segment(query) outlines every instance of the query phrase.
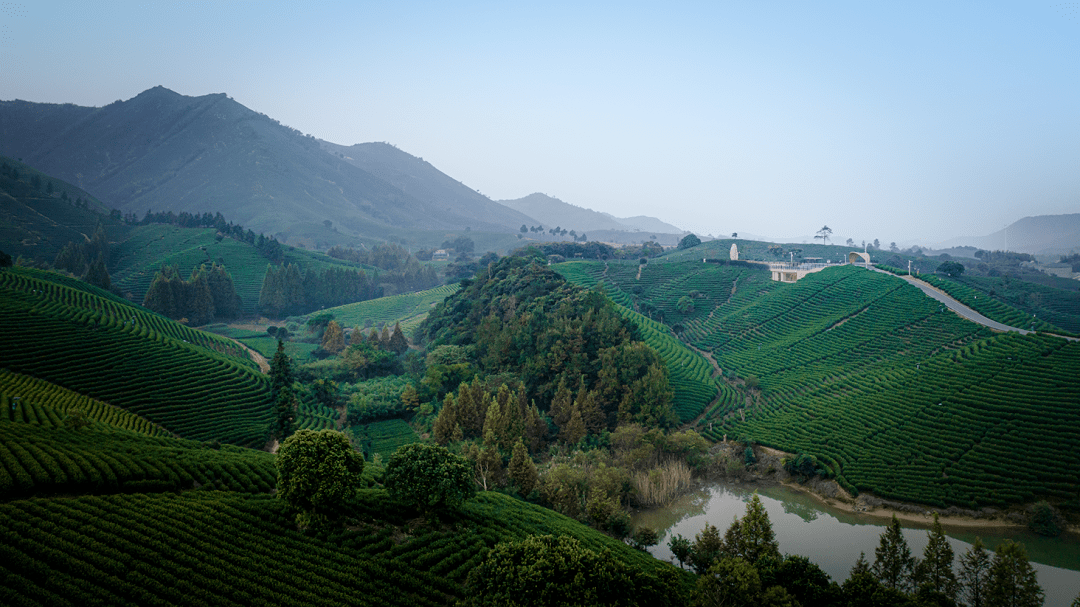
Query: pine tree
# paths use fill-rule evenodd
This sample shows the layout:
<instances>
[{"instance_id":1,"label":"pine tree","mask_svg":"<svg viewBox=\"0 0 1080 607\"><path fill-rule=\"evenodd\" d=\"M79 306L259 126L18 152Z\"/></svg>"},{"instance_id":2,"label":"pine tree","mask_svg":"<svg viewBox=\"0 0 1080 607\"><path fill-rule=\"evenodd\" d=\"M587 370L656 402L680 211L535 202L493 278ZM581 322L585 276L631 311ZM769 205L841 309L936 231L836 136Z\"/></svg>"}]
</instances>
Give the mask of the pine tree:
<instances>
[{"instance_id":1,"label":"pine tree","mask_svg":"<svg viewBox=\"0 0 1080 607\"><path fill-rule=\"evenodd\" d=\"M368 338L368 342L375 348L379 348L383 346L380 342L379 335L375 328L372 328L371 332Z\"/></svg>"},{"instance_id":2,"label":"pine tree","mask_svg":"<svg viewBox=\"0 0 1080 607\"><path fill-rule=\"evenodd\" d=\"M961 592L964 603L970 607L986 607L986 593L990 564L990 555L986 550L981 538L976 537L975 541L960 559L960 573L959 580L961 588Z\"/></svg>"},{"instance_id":3,"label":"pine tree","mask_svg":"<svg viewBox=\"0 0 1080 607\"><path fill-rule=\"evenodd\" d=\"M392 334L389 339L387 349L397 354L403 354L408 350L409 346L408 342L403 333L400 326L400 322L396 322Z\"/></svg>"},{"instance_id":4,"label":"pine tree","mask_svg":"<svg viewBox=\"0 0 1080 607\"><path fill-rule=\"evenodd\" d=\"M566 444L571 446L575 445L583 439L588 432L583 420L580 408L574 405L571 412L570 419L561 431L559 436Z\"/></svg>"},{"instance_id":5,"label":"pine tree","mask_svg":"<svg viewBox=\"0 0 1080 607\"><path fill-rule=\"evenodd\" d=\"M956 602L957 592L957 580L952 568L954 553L943 531L936 511L933 516L933 524L931 529L928 533L929 542L924 551L922 560L918 564L915 571L915 578L921 592L925 590L947 597L951 602Z\"/></svg>"},{"instance_id":6,"label":"pine tree","mask_svg":"<svg viewBox=\"0 0 1080 607\"><path fill-rule=\"evenodd\" d=\"M549 414L557 427L561 429L565 427L570 419L572 407L572 398L570 390L567 385L565 376L559 378L559 380L554 397L549 408Z\"/></svg>"},{"instance_id":7,"label":"pine tree","mask_svg":"<svg viewBox=\"0 0 1080 607\"><path fill-rule=\"evenodd\" d=\"M284 285L284 295L285 303L284 308L287 313L296 314L302 313L306 304L306 299L303 287L303 280L298 267L294 264L290 264L285 268Z\"/></svg>"},{"instance_id":8,"label":"pine tree","mask_svg":"<svg viewBox=\"0 0 1080 607\"><path fill-rule=\"evenodd\" d=\"M894 514L891 523L881 535L879 546L875 551L875 561L872 568L873 575L887 588L903 591L909 591L915 566L915 561L902 535L899 523Z\"/></svg>"},{"instance_id":9,"label":"pine tree","mask_svg":"<svg viewBox=\"0 0 1080 607\"><path fill-rule=\"evenodd\" d=\"M607 427L607 423L606 416L601 407L598 396L596 392L587 390L585 385L584 378L582 379L577 398L574 404L574 406L580 409L583 420L589 433L598 434Z\"/></svg>"},{"instance_id":10,"label":"pine tree","mask_svg":"<svg viewBox=\"0 0 1080 607\"><path fill-rule=\"evenodd\" d=\"M379 341L381 348L389 350L390 348L390 339L391 339L388 327L384 325L379 337Z\"/></svg>"},{"instance_id":11,"label":"pine tree","mask_svg":"<svg viewBox=\"0 0 1080 607\"><path fill-rule=\"evenodd\" d=\"M456 427L458 426L457 414L457 410L453 394L447 394L432 429L432 437L439 445L445 445L451 441Z\"/></svg>"},{"instance_id":12,"label":"pine tree","mask_svg":"<svg viewBox=\"0 0 1080 607\"><path fill-rule=\"evenodd\" d=\"M284 283L284 270L278 271L272 264L268 264L259 297L259 311L272 317L279 317L283 312L286 306Z\"/></svg>"},{"instance_id":13,"label":"pine tree","mask_svg":"<svg viewBox=\"0 0 1080 607\"><path fill-rule=\"evenodd\" d=\"M82 277L83 281L108 291L111 287L111 279L107 270L103 255L99 253L94 262L88 266L86 272Z\"/></svg>"},{"instance_id":14,"label":"pine tree","mask_svg":"<svg viewBox=\"0 0 1080 607\"><path fill-rule=\"evenodd\" d=\"M724 543L721 539L718 528L706 522L702 531L696 535L689 556L691 565L698 574L704 574L712 564L722 557Z\"/></svg>"},{"instance_id":15,"label":"pine tree","mask_svg":"<svg viewBox=\"0 0 1080 607\"><path fill-rule=\"evenodd\" d=\"M335 320L331 320L327 325L323 335L321 346L324 350L332 354L339 354L345 347L344 334L342 328Z\"/></svg>"},{"instance_id":16,"label":"pine tree","mask_svg":"<svg viewBox=\"0 0 1080 607\"><path fill-rule=\"evenodd\" d=\"M419 396L415 387L410 383L403 392L400 399L405 410L410 413L415 413L419 408Z\"/></svg>"},{"instance_id":17,"label":"pine tree","mask_svg":"<svg viewBox=\"0 0 1080 607\"><path fill-rule=\"evenodd\" d=\"M998 546L989 569L986 592L986 603L988 607L1041 607L1044 601L1044 593L1038 583L1036 574L1028 559L1024 546L1010 540L1006 540Z\"/></svg>"},{"instance_id":18,"label":"pine tree","mask_svg":"<svg viewBox=\"0 0 1080 607\"><path fill-rule=\"evenodd\" d=\"M744 517L737 523L740 529L737 541L730 545L725 540L725 552L730 556L735 556L743 558L751 564L757 564L763 557L771 557L779 561L780 557L778 545L768 514L760 500L756 491L747 505Z\"/></svg>"},{"instance_id":19,"label":"pine tree","mask_svg":"<svg viewBox=\"0 0 1080 607\"><path fill-rule=\"evenodd\" d=\"M536 486L538 481L538 474L534 463L530 457L524 444L520 437L513 447L512 456L509 465L509 476L518 487L521 495L528 496Z\"/></svg>"}]
</instances>

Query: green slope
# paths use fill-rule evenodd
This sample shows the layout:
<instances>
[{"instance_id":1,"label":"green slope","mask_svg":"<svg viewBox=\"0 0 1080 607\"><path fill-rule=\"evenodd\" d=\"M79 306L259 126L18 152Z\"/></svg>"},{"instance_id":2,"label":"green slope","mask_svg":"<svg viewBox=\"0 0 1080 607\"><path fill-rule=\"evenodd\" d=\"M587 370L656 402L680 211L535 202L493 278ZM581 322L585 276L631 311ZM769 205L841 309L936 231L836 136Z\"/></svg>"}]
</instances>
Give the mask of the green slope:
<instances>
[{"instance_id":1,"label":"green slope","mask_svg":"<svg viewBox=\"0 0 1080 607\"><path fill-rule=\"evenodd\" d=\"M269 261L260 255L254 246L228 237L218 239L214 228L189 228L160 224L134 227L124 241L117 244L112 253L111 273L113 284L132 299L141 302L157 271L164 265L177 265L185 278L200 264L223 263L233 278L234 286L242 301L244 312L252 315L255 311ZM337 266L355 269L359 266L300 249L285 247L284 264L297 264L303 272L313 268L320 271L331 266ZM369 273L374 270L366 268Z\"/></svg>"},{"instance_id":2,"label":"green slope","mask_svg":"<svg viewBox=\"0 0 1080 607\"><path fill-rule=\"evenodd\" d=\"M271 414L267 381L236 344L224 338L184 327L87 285L49 273L15 268L0 273L0 309L4 312L5 330L0 333L0 362L6 369L34 376L137 413L184 437L203 440L218 439L239 444L262 445Z\"/></svg>"},{"instance_id":3,"label":"green slope","mask_svg":"<svg viewBox=\"0 0 1080 607\"><path fill-rule=\"evenodd\" d=\"M455 283L419 292L386 297L325 309L319 312L333 314L338 323L345 327L354 327L365 328L368 320L374 325L401 322L403 331L409 336L424 319L432 308L448 296L456 292L461 286Z\"/></svg>"},{"instance_id":4,"label":"green slope","mask_svg":"<svg viewBox=\"0 0 1080 607\"><path fill-rule=\"evenodd\" d=\"M682 337L699 349L710 352L725 373L757 380L758 390L738 381L738 393L709 410L699 423L705 434L716 441L725 435L757 441L789 452L804 451L818 456L848 489L931 504L971 507L1029 501L1040 498L1074 500L1080 485L1075 471L1080 459L1074 448L1080 439L1080 367L1080 345L1049 337L997 335L952 313L898 278L850 266L824 270L792 284L773 283L764 269L677 260L691 251L650 261L638 277L638 264L560 263L560 271L580 284L602 283L614 300L683 327ZM673 304L692 291L699 291L693 312L681 315Z\"/></svg>"}]
</instances>

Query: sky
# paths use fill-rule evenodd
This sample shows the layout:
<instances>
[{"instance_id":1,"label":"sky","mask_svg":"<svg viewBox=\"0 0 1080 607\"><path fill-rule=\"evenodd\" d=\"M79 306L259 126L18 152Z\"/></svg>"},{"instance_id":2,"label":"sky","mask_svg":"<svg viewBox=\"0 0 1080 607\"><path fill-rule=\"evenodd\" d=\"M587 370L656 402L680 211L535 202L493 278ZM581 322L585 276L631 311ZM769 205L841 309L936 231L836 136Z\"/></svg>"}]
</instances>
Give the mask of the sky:
<instances>
[{"instance_id":1,"label":"sky","mask_svg":"<svg viewBox=\"0 0 1080 607\"><path fill-rule=\"evenodd\" d=\"M950 238L988 235L1025 216L1080 212L1080 2L808 2L365 2L179 1L133 2L0 1L0 99L102 106L160 84L186 96L220 93L310 135L343 145L385 140L493 199L514 199L537 191L616 216L651 215L700 234L809 238L825 224L836 238L931 245Z\"/></svg>"}]
</instances>

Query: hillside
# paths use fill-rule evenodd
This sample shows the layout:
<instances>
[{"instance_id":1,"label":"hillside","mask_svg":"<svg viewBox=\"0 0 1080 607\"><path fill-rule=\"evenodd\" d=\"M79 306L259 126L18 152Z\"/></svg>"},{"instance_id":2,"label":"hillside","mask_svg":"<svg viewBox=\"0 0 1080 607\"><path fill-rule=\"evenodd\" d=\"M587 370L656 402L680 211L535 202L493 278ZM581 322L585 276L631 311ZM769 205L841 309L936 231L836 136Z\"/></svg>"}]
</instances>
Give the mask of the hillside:
<instances>
[{"instance_id":1,"label":"hillside","mask_svg":"<svg viewBox=\"0 0 1080 607\"><path fill-rule=\"evenodd\" d=\"M0 307L5 313L5 330L0 333L3 367L11 371L32 376L136 413L183 437L262 446L270 419L269 383L233 341L188 328L86 284L51 273L14 267L0 273Z\"/></svg>"},{"instance_id":2,"label":"hillside","mask_svg":"<svg viewBox=\"0 0 1080 607\"><path fill-rule=\"evenodd\" d=\"M636 232L649 232L645 239L654 234L684 234L683 230L654 218L642 216L627 218L618 218L611 215L580 207L540 193L535 193L519 199L496 201L500 204L520 212L536 220L547 229L559 227L588 235L592 233L603 233L603 240L614 242L636 242L643 237ZM596 240L601 238L590 238Z\"/></svg>"},{"instance_id":3,"label":"hillside","mask_svg":"<svg viewBox=\"0 0 1080 607\"><path fill-rule=\"evenodd\" d=\"M89 241L98 224L102 225L111 240L119 240L127 233L127 226L118 218L110 215L104 204L81 189L38 171L15 159L0 156L0 250L13 256L52 262L60 250L70 241L80 243Z\"/></svg>"},{"instance_id":4,"label":"hillside","mask_svg":"<svg viewBox=\"0 0 1080 607\"><path fill-rule=\"evenodd\" d=\"M991 234L978 237L955 237L933 246L937 249L965 245L970 245L986 250L1006 250L1037 255L1053 256L1066 254L1080 250L1080 212L1071 214L1032 216L1022 218Z\"/></svg>"},{"instance_id":5,"label":"hillside","mask_svg":"<svg viewBox=\"0 0 1080 607\"><path fill-rule=\"evenodd\" d=\"M370 464L358 492L338 508L345 524L314 533L299 531L286 503L269 495L276 482L275 456L265 452L173 438L141 417L35 378L0 371L0 449L0 605L446 605L465 598L465 579L494 544L535 534L570 535L591 551L609 551L615 560L639 572L687 582L669 565L550 510L497 493L481 493L466 503L461 513L444 512L429 522L411 506L393 501L376 482L382 470ZM71 424L78 414L88 421L84 428Z\"/></svg>"},{"instance_id":6,"label":"hillside","mask_svg":"<svg viewBox=\"0 0 1080 607\"><path fill-rule=\"evenodd\" d=\"M440 171L429 163L386 143L366 143L343 146L320 140L323 149L399 189L415 199L452 213L472 223L465 224L473 228L500 231L510 228L516 231L520 225L533 222L532 218L499 204Z\"/></svg>"},{"instance_id":7,"label":"hillside","mask_svg":"<svg viewBox=\"0 0 1080 607\"><path fill-rule=\"evenodd\" d=\"M1067 462L1079 461L1073 447L1080 438L1080 412L1073 397L1080 388L1080 345L1049 337L998 336L943 309L902 280L854 267L837 268L810 275L794 284L773 283L765 269L745 264L702 264L700 258L719 256L718 245L711 244L652 260L643 269L632 263L573 262L555 267L582 286L600 283L614 300L674 327L685 341L714 357L736 399L722 395L696 426L714 441L725 437L756 441L785 451L813 453L847 489L929 504L973 507L1030 501L1042 497L1074 501L1080 483ZM681 312L678 303L686 296L694 305Z\"/></svg>"},{"instance_id":8,"label":"hillside","mask_svg":"<svg viewBox=\"0 0 1080 607\"><path fill-rule=\"evenodd\" d=\"M467 215L438 201L418 199L384 180L323 149L319 142L237 103L223 94L188 97L158 86L130 99L95 108L11 101L0 103L0 153L20 158L36 168L82 187L110 205L126 212L162 211L219 212L254 231L282 235L286 239L302 234L310 238L319 234L332 241L343 237L322 223L327 220L350 235L383 240L391 227L413 230L446 230L465 229L509 232L521 226L516 216L470 211Z\"/></svg>"}]
</instances>

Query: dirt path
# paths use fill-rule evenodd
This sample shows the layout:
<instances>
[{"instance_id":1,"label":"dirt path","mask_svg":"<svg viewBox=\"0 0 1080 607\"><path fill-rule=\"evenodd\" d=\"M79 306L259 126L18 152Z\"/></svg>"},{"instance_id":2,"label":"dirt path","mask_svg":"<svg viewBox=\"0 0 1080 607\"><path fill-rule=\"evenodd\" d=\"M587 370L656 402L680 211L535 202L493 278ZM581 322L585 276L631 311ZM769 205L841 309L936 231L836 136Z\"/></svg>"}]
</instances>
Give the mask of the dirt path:
<instances>
[{"instance_id":1,"label":"dirt path","mask_svg":"<svg viewBox=\"0 0 1080 607\"><path fill-rule=\"evenodd\" d=\"M259 366L260 370L263 374L268 374L270 370L270 366L265 357L256 351L250 348L241 342L235 339L229 338L232 341L248 352L252 360Z\"/></svg>"},{"instance_id":2,"label":"dirt path","mask_svg":"<svg viewBox=\"0 0 1080 607\"><path fill-rule=\"evenodd\" d=\"M999 332L1017 332L1024 336L1032 332L1032 331L1006 325L988 318L950 296L944 291L910 275L904 276L899 276L873 267L874 271L888 274L902 279L923 291L927 296L941 303L963 318ZM1078 338L1054 335L1070 341L1080 341Z\"/></svg>"}]
</instances>

